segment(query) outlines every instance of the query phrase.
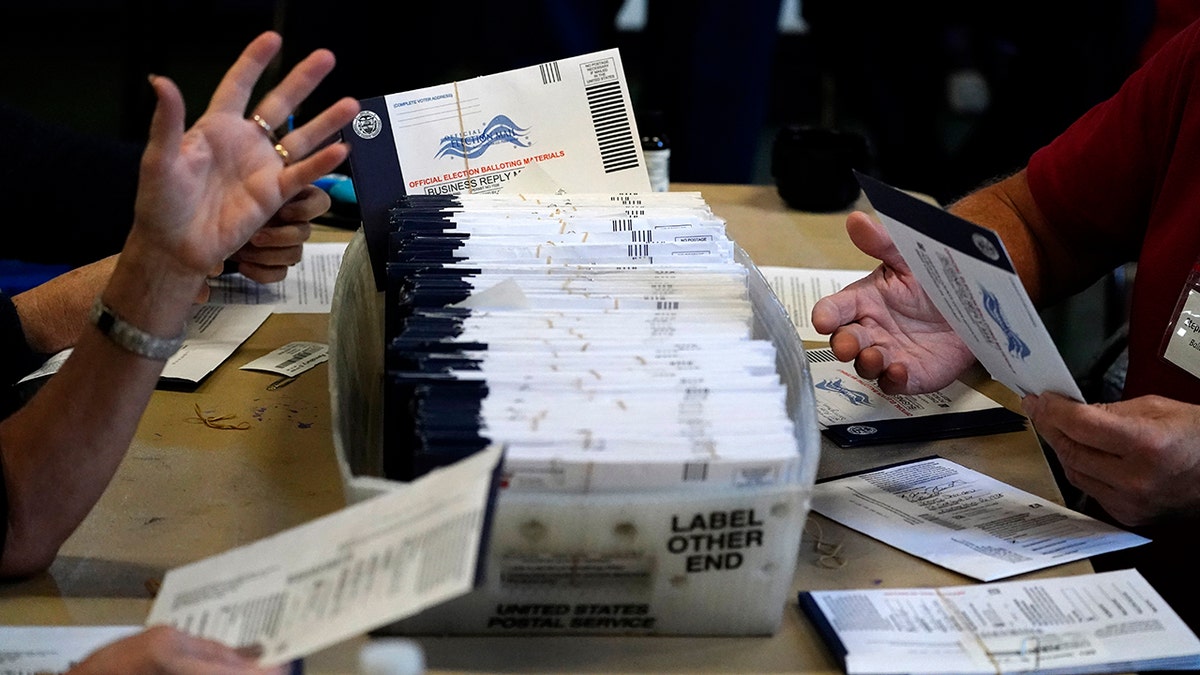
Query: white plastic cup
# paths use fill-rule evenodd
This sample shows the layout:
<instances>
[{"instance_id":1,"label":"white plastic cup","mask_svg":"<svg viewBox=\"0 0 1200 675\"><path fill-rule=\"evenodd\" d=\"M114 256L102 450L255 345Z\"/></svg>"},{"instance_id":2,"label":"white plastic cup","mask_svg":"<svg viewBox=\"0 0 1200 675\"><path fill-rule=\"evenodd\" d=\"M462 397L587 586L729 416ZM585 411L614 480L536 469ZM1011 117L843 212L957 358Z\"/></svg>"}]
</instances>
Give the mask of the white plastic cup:
<instances>
[{"instance_id":1,"label":"white plastic cup","mask_svg":"<svg viewBox=\"0 0 1200 675\"><path fill-rule=\"evenodd\" d=\"M373 639L359 650L359 675L423 675L425 668L424 654L420 645L414 641L400 638L386 638L382 639Z\"/></svg>"}]
</instances>

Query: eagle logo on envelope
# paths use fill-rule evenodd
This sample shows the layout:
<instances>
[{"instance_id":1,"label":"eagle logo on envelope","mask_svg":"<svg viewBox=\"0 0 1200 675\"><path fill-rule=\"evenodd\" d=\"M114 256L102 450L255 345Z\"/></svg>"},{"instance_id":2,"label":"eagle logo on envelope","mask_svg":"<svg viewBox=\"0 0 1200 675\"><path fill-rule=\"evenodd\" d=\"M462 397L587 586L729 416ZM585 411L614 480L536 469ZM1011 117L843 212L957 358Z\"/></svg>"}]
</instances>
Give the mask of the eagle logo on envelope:
<instances>
[{"instance_id":1,"label":"eagle logo on envelope","mask_svg":"<svg viewBox=\"0 0 1200 675\"><path fill-rule=\"evenodd\" d=\"M460 158L473 159L479 158L494 145L501 143L509 143L517 147L530 147L528 127L520 127L505 115L496 115L483 129L477 132L446 136L441 139L441 145L435 157L439 158L447 156Z\"/></svg>"},{"instance_id":2,"label":"eagle logo on envelope","mask_svg":"<svg viewBox=\"0 0 1200 675\"><path fill-rule=\"evenodd\" d=\"M985 288L981 288L984 307L988 314L1007 337L1008 342L1007 349L1009 353L1019 358L1023 359L1029 356L1031 352L1029 347L1016 333L1009 325L1001 309L998 298Z\"/></svg>"},{"instance_id":3,"label":"eagle logo on envelope","mask_svg":"<svg viewBox=\"0 0 1200 675\"><path fill-rule=\"evenodd\" d=\"M845 386L840 378L834 380L824 379L814 385L816 388L838 394L844 397L851 405L859 406L863 405L872 406L870 396L864 392L849 388Z\"/></svg>"}]
</instances>

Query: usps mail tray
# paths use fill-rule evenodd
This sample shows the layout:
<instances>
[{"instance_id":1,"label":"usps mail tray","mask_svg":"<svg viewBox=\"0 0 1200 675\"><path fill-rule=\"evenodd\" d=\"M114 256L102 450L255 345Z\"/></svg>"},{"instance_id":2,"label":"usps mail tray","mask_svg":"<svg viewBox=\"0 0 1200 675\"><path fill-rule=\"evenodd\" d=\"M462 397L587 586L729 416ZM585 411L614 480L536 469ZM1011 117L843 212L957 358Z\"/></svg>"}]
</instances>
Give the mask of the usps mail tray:
<instances>
[{"instance_id":1,"label":"usps mail tray","mask_svg":"<svg viewBox=\"0 0 1200 675\"><path fill-rule=\"evenodd\" d=\"M388 627L384 633L517 635L544 634L670 635L770 635L778 629L792 594L797 558L818 464L820 445L810 373L802 345L784 309L750 259L739 248L737 260L748 267L754 338L771 340L776 349L778 373L787 390L787 407L795 429L796 462L776 480L719 480L699 489L633 488L600 492L528 492L500 489L485 557L483 583L471 592ZM330 380L334 444L348 502L355 502L402 485L382 477L382 429L385 416L405 413L383 408L384 293L377 290L361 228L349 244L336 282L330 318Z\"/></svg>"}]
</instances>

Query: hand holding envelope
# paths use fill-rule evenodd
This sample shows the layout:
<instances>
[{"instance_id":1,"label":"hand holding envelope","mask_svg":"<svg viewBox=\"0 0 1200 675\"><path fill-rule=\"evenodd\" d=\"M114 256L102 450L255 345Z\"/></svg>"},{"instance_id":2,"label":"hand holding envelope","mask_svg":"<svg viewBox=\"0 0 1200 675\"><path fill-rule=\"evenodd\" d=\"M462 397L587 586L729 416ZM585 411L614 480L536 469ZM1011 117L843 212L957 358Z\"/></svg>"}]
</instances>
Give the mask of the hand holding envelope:
<instances>
[{"instance_id":1,"label":"hand holding envelope","mask_svg":"<svg viewBox=\"0 0 1200 675\"><path fill-rule=\"evenodd\" d=\"M1029 298L998 235L860 173L859 180L905 265L872 273L883 276L909 272L971 355L982 363L992 377L1021 396L1053 392L1082 402L1082 395ZM895 314L920 309L917 302L882 309L867 321L858 321L861 308L835 296L820 301L813 311L814 326L829 333L841 326L832 342L839 359L853 357L863 348L859 371L865 376L879 375L882 388L889 393L913 393L937 389L949 383L969 364L961 347L956 349L933 336L897 329ZM903 353L920 355L919 359L900 360ZM924 300L910 288L912 301ZM865 334L870 324L878 333ZM895 284L899 278L887 278L886 283ZM879 283L872 277L862 283Z\"/></svg>"}]
</instances>

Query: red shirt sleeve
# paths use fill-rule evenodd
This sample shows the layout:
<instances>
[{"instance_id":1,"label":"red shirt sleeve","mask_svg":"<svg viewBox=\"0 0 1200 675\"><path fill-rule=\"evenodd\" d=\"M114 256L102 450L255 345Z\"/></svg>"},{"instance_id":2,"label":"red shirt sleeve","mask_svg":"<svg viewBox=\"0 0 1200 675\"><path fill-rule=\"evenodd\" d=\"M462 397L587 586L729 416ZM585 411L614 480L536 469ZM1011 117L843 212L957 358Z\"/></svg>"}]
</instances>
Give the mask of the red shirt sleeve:
<instances>
[{"instance_id":1,"label":"red shirt sleeve","mask_svg":"<svg viewBox=\"0 0 1200 675\"><path fill-rule=\"evenodd\" d=\"M1080 242L1081 252L1112 252L1110 262L1114 265L1135 259L1155 197L1172 158L1194 76L1200 66L1200 22L1196 22L1172 39L1146 64L1129 77L1115 96L1093 107L1052 142L1035 153L1028 164L1027 175L1033 196L1047 218L1071 239Z\"/></svg>"},{"instance_id":2,"label":"red shirt sleeve","mask_svg":"<svg viewBox=\"0 0 1200 675\"><path fill-rule=\"evenodd\" d=\"M1136 261L1139 269L1131 296L1129 326L1129 361L1124 396L1128 398L1153 393L1200 405L1200 389L1192 375L1160 358L1163 336L1171 328L1175 305L1194 265L1200 260L1200 101L1200 23L1194 23L1166 43L1142 68L1135 72L1112 98L1096 106L1031 158L1026 172L1033 197L1057 234L1072 245L1081 262L1098 265L1097 270L1112 269L1122 263Z\"/></svg>"}]
</instances>

